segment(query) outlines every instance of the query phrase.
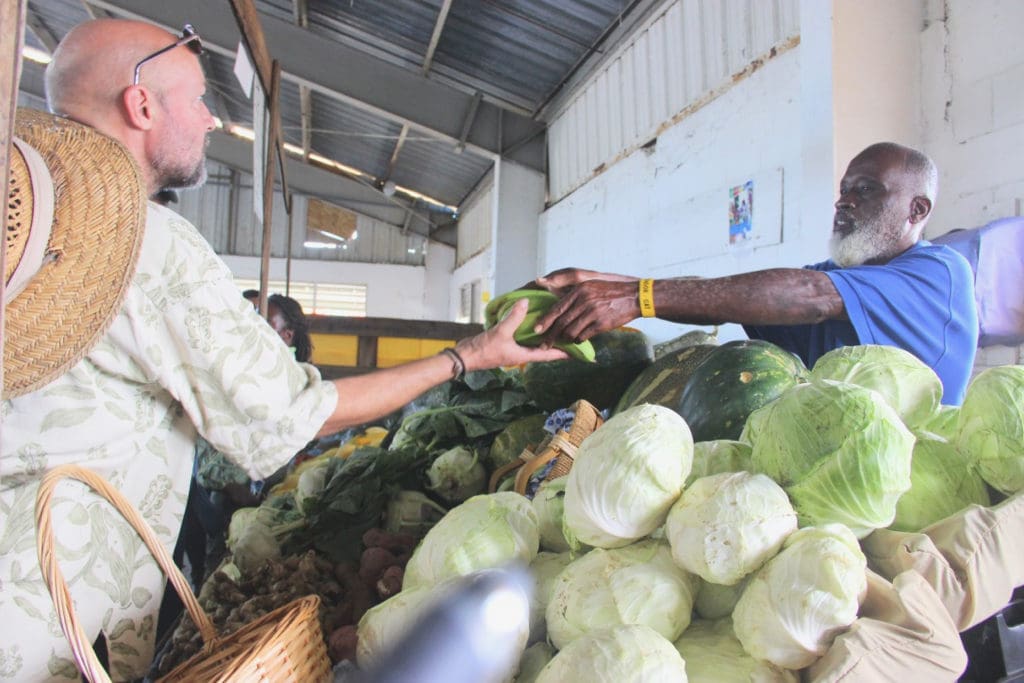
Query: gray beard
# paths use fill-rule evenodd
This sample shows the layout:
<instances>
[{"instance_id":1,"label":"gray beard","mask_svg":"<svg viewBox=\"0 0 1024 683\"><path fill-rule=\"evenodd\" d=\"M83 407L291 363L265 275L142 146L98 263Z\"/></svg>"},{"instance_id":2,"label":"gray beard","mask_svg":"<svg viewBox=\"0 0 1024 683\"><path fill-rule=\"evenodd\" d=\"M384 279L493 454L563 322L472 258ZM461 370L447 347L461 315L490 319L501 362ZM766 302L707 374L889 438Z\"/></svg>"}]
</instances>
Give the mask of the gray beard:
<instances>
[{"instance_id":1,"label":"gray beard","mask_svg":"<svg viewBox=\"0 0 1024 683\"><path fill-rule=\"evenodd\" d=\"M843 268L861 265L869 261L884 259L892 254L902 228L898 220L894 220L894 216L889 216L890 212L883 212L871 219L863 220L852 233L843 237L833 233L829 245L831 259L838 265Z\"/></svg>"},{"instance_id":2,"label":"gray beard","mask_svg":"<svg viewBox=\"0 0 1024 683\"><path fill-rule=\"evenodd\" d=\"M181 190L192 189L201 186L206 182L208 175L205 158L195 168L190 169L157 168L161 178L160 189L171 190Z\"/></svg>"}]
</instances>

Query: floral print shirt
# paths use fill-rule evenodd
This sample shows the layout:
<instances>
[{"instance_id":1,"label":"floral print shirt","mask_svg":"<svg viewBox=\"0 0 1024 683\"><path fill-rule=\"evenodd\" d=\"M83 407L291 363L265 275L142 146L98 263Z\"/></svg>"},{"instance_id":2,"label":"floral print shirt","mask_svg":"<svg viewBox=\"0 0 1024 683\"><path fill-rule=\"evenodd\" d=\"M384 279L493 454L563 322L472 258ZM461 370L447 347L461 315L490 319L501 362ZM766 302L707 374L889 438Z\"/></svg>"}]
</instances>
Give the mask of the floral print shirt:
<instances>
[{"instance_id":1,"label":"floral print shirt","mask_svg":"<svg viewBox=\"0 0 1024 683\"><path fill-rule=\"evenodd\" d=\"M98 473L126 496L170 551L178 535L190 481L197 432L257 480L274 472L314 436L337 404L336 389L310 365L297 363L289 349L239 292L228 269L193 226L171 210L151 203L137 268L120 311L101 341L65 374L37 391L0 404L0 615L0 681L80 680L37 562L34 510L38 479L48 468L74 462ZM156 618L166 579L136 533L107 502L70 479L58 485L52 507L58 559L83 628L90 637L106 634L113 680L142 677L153 656Z\"/></svg>"}]
</instances>

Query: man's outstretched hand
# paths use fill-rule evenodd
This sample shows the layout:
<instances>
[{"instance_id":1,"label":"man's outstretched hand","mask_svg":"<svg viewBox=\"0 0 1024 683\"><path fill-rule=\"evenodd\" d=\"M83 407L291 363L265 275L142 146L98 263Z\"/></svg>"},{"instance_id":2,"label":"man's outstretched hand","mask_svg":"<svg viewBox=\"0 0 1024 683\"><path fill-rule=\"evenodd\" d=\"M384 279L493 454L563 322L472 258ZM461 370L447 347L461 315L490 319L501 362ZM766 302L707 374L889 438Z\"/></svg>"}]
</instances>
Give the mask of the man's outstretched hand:
<instances>
[{"instance_id":1,"label":"man's outstretched hand","mask_svg":"<svg viewBox=\"0 0 1024 683\"><path fill-rule=\"evenodd\" d=\"M640 316L636 277L626 276L572 268L567 268L554 271L536 280L536 284L561 297L547 313L539 319L534 329L539 333L543 333L546 343L562 340L579 343L602 332L619 327Z\"/></svg>"}]
</instances>

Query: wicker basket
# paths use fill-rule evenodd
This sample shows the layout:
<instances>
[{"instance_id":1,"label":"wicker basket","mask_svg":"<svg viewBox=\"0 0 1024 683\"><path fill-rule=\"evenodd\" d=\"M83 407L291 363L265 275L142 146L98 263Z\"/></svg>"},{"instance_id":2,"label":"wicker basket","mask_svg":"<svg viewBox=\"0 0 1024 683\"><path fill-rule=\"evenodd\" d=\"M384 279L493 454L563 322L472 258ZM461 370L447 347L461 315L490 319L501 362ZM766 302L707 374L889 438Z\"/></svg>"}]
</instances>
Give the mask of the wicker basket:
<instances>
[{"instance_id":1,"label":"wicker basket","mask_svg":"<svg viewBox=\"0 0 1024 683\"><path fill-rule=\"evenodd\" d=\"M121 494L95 473L75 465L64 465L51 470L42 478L36 502L37 552L44 579L50 591L62 628L71 646L77 666L89 681L109 683L110 679L98 660L72 608L71 597L56 559L50 505L56 485L64 478L75 479L87 485L112 504L139 534L181 598L204 641L203 650L170 672L161 681L198 681L224 683L303 683L329 680L331 668L318 618L319 599L316 595L300 598L272 612L225 637L218 637L211 620L203 611L185 579L162 544L139 514Z\"/></svg>"},{"instance_id":2,"label":"wicker basket","mask_svg":"<svg viewBox=\"0 0 1024 683\"><path fill-rule=\"evenodd\" d=\"M569 430L561 430L545 439L535 448L526 448L516 459L493 472L490 481L490 491L494 492L502 479L511 472L517 470L513 490L524 495L531 476L550 461L556 460L544 480L551 480L568 474L571 468L578 449L583 440L604 423L599 410L586 400L580 399L569 407L574 411L574 418Z\"/></svg>"}]
</instances>

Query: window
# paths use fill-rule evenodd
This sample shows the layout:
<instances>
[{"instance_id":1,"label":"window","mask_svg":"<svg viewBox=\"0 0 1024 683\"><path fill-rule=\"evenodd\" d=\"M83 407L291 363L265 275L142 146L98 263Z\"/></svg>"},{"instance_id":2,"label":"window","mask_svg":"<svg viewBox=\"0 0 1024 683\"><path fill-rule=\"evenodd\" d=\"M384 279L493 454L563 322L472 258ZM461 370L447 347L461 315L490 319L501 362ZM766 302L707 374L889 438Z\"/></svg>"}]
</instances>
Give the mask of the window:
<instances>
[{"instance_id":1,"label":"window","mask_svg":"<svg viewBox=\"0 0 1024 683\"><path fill-rule=\"evenodd\" d=\"M298 301L306 314L366 317L366 285L294 282L290 286L288 295ZM248 289L259 289L259 280L235 278L235 283L240 291ZM286 289L284 281L270 280L267 285L270 293L284 294Z\"/></svg>"}]
</instances>

